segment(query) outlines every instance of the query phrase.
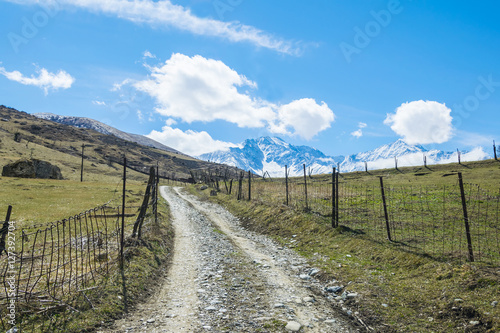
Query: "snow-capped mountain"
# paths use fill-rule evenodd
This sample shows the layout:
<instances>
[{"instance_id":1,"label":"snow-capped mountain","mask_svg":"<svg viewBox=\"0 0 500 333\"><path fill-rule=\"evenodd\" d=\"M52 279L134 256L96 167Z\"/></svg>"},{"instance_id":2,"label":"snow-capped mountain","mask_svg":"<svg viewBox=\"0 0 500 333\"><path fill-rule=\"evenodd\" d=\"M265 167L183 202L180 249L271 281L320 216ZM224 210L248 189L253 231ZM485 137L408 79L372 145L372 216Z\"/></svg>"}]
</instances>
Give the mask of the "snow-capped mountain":
<instances>
[{"instance_id":1,"label":"snow-capped mountain","mask_svg":"<svg viewBox=\"0 0 500 333\"><path fill-rule=\"evenodd\" d=\"M429 150L420 145L409 145L400 139L393 143L382 146L370 151L346 156L328 156L316 149L306 146L294 146L277 137L262 137L258 139L248 139L237 148L200 155L199 159L235 166L244 170L250 170L257 174L263 175L267 171L272 177L283 177L286 164L290 171L290 176L299 176L303 174L303 164L306 164L307 172L311 171L313 174L330 173L333 166L339 167L341 172L365 171L365 161L369 169L393 168L395 164L395 158L397 158L398 166L415 166L424 164L424 155L428 165L435 164L457 162L457 152L445 152L438 150ZM480 146L469 152L461 152L461 160L466 161L488 159L488 155Z\"/></svg>"},{"instance_id":2,"label":"snow-capped mountain","mask_svg":"<svg viewBox=\"0 0 500 333\"><path fill-rule=\"evenodd\" d=\"M294 146L277 137L262 137L258 139L249 139L242 143L240 147L232 148L225 151L218 151L199 156L200 159L213 162L236 166L244 170L252 170L254 173L262 175L266 170L272 176L276 176L280 177L284 176L284 169L286 164L289 168L291 176L303 174L303 163L316 174L331 172L331 167L344 160L344 156L339 156L335 157L327 156L319 150L306 146Z\"/></svg>"},{"instance_id":3,"label":"snow-capped mountain","mask_svg":"<svg viewBox=\"0 0 500 333\"><path fill-rule=\"evenodd\" d=\"M50 113L35 113L34 116L43 119L48 120L67 125L70 125L75 127L91 129L104 134L112 135L125 140L135 142L139 144L171 152L180 153L176 150L160 143L143 135L133 134L121 131L115 128L95 120L88 118L82 117L62 116Z\"/></svg>"}]
</instances>

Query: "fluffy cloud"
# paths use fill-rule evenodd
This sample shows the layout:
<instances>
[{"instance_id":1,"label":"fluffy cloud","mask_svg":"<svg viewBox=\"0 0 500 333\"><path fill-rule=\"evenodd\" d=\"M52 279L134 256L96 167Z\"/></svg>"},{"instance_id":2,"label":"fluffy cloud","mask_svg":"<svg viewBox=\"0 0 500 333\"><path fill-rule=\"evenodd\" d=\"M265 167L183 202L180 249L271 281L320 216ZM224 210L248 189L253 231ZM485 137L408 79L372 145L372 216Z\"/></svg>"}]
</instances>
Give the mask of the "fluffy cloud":
<instances>
[{"instance_id":1,"label":"fluffy cloud","mask_svg":"<svg viewBox=\"0 0 500 333\"><path fill-rule=\"evenodd\" d=\"M359 122L358 125L358 129L356 131L352 132L351 131L351 135L357 138L359 138L363 136L363 132L362 129L368 126L367 125L366 123Z\"/></svg>"},{"instance_id":2,"label":"fluffy cloud","mask_svg":"<svg viewBox=\"0 0 500 333\"><path fill-rule=\"evenodd\" d=\"M445 104L440 103L433 101L426 101L420 100L411 102L404 103L396 109L395 114L388 114L383 124L390 125L394 132L403 137L404 141L410 144L418 144L441 143L448 141L452 137L453 133L451 111Z\"/></svg>"},{"instance_id":3,"label":"fluffy cloud","mask_svg":"<svg viewBox=\"0 0 500 333\"><path fill-rule=\"evenodd\" d=\"M35 86L41 88L47 96L49 90L67 89L71 87L75 80L73 77L66 72L62 70L60 70L55 74L48 71L44 68L37 70L38 76L34 76L28 77L24 76L21 72L17 71L7 72L4 67L0 67L0 74L5 76L8 79L20 83L24 85L30 85Z\"/></svg>"},{"instance_id":4,"label":"fluffy cloud","mask_svg":"<svg viewBox=\"0 0 500 333\"><path fill-rule=\"evenodd\" d=\"M182 6L173 4L170 0L155 1L151 0L57 0L56 4L59 8L72 7L113 16L136 23L147 24L155 27L159 26L172 27L198 35L218 37L234 42L248 42L257 46L275 50L281 53L292 54L300 54L300 49L294 43L275 37L270 34L251 26L245 25L237 21L227 22L206 18L201 18L194 15L189 9ZM7 0L21 5L38 4L43 5L54 4L55 0Z\"/></svg>"},{"instance_id":5,"label":"fluffy cloud","mask_svg":"<svg viewBox=\"0 0 500 333\"><path fill-rule=\"evenodd\" d=\"M219 60L207 59L199 55L192 57L180 54L173 54L171 58L162 65L157 67L148 67L151 71L151 75L145 80L133 83L135 88L153 97L157 104L156 111L166 117L176 118L188 123L199 121L209 122L217 120L222 120L235 124L240 127L257 128L267 127L270 132L291 135L297 135L309 140L319 132L329 128L334 119L334 114L325 102L319 104L313 99L308 98L300 99L284 105L278 105L258 98L252 97L251 93L257 89L257 84L229 67Z\"/></svg>"},{"instance_id":6,"label":"fluffy cloud","mask_svg":"<svg viewBox=\"0 0 500 333\"><path fill-rule=\"evenodd\" d=\"M215 140L205 131L199 132L189 130L185 132L179 129L173 128L169 126L164 126L161 131L153 131L147 136L152 139L185 153L192 156L197 156L206 153L226 149L230 147L235 147L238 146L232 143Z\"/></svg>"},{"instance_id":7,"label":"fluffy cloud","mask_svg":"<svg viewBox=\"0 0 500 333\"><path fill-rule=\"evenodd\" d=\"M270 126L271 131L282 134L297 135L309 140L318 133L330 127L330 125L334 120L334 114L327 104L323 102L319 106L314 99L304 98L279 107L277 119L276 123Z\"/></svg>"},{"instance_id":8,"label":"fluffy cloud","mask_svg":"<svg viewBox=\"0 0 500 333\"><path fill-rule=\"evenodd\" d=\"M199 56L190 57L180 54L174 54L162 67L150 67L152 73L149 79L133 84L137 89L146 93L153 97L159 105L156 111L165 116L179 118L186 122L224 120L236 124L241 127L262 127L266 124L262 121L274 118L273 110L264 103L238 91L240 87L255 88L257 85L219 61L209 59Z\"/></svg>"}]
</instances>

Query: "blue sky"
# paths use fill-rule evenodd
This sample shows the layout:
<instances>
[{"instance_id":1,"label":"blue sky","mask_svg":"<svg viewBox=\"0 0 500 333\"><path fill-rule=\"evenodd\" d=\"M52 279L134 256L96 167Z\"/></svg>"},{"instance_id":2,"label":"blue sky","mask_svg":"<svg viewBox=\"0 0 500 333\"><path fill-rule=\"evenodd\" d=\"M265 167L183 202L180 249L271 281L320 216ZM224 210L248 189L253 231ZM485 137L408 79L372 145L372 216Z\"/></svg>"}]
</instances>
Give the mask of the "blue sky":
<instances>
[{"instance_id":1,"label":"blue sky","mask_svg":"<svg viewBox=\"0 0 500 333\"><path fill-rule=\"evenodd\" d=\"M128 132L148 135L170 146L194 155L237 144L248 138L276 135L293 144L314 146L329 155L343 155L369 150L403 137L407 142L445 150L468 149L481 145L490 155L492 139L500 140L500 5L494 1L342 1L180 0L176 1L124 0L12 0L0 2L0 103L29 113L50 112L61 115L90 117Z\"/></svg>"}]
</instances>

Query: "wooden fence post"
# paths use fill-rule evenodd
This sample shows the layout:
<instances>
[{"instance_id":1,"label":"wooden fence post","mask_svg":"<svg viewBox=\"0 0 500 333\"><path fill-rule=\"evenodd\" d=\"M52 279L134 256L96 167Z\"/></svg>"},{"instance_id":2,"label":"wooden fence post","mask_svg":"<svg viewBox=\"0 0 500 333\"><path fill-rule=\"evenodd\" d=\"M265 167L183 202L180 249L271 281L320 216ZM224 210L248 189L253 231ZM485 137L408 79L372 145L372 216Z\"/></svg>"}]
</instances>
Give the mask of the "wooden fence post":
<instances>
[{"instance_id":1,"label":"wooden fence post","mask_svg":"<svg viewBox=\"0 0 500 333\"><path fill-rule=\"evenodd\" d=\"M381 176L379 176L380 182L381 192L383 203L384 212L386 225L388 240L391 241L392 241L390 229L389 219L386 201L384 186L383 181L383 177Z\"/></svg>"},{"instance_id":2,"label":"wooden fence post","mask_svg":"<svg viewBox=\"0 0 500 333\"><path fill-rule=\"evenodd\" d=\"M472 244L470 231L469 220L468 216L466 199L463 182L462 175L461 171L458 174L460 191L461 193L461 197L463 212L465 226L467 242L468 244L468 254L469 260L470 262L474 262L474 258Z\"/></svg>"},{"instance_id":3,"label":"wooden fence post","mask_svg":"<svg viewBox=\"0 0 500 333\"><path fill-rule=\"evenodd\" d=\"M142 232L142 227L149 203L150 196L152 191L151 190L153 185L155 181L155 168L151 166L150 171L150 175L146 189L142 205L141 206L139 214L134 224L133 229L132 237L136 237L140 239ZM155 190L153 188L153 196Z\"/></svg>"},{"instance_id":4,"label":"wooden fence post","mask_svg":"<svg viewBox=\"0 0 500 333\"><path fill-rule=\"evenodd\" d=\"M123 253L124 245L124 239L125 217L125 207L126 185L126 170L127 164L126 157L124 157L124 161L123 163L124 167L123 174L123 180L122 203L122 212L120 242L120 260L119 264L122 280L122 288L123 296L124 312L128 314L128 300L127 295L126 282L124 270L124 257Z\"/></svg>"},{"instance_id":5,"label":"wooden fence post","mask_svg":"<svg viewBox=\"0 0 500 333\"><path fill-rule=\"evenodd\" d=\"M306 166L307 165L303 164L304 178L304 183L305 199L306 211L310 210L309 209L308 202L307 183L306 170Z\"/></svg>"},{"instance_id":6,"label":"wooden fence post","mask_svg":"<svg viewBox=\"0 0 500 333\"><path fill-rule=\"evenodd\" d=\"M242 187L243 175L243 171L241 171L239 176L238 191L237 200L241 200L242 198Z\"/></svg>"},{"instance_id":7,"label":"wooden fence post","mask_svg":"<svg viewBox=\"0 0 500 333\"><path fill-rule=\"evenodd\" d=\"M335 185L336 197L336 218L335 216L336 221L336 225L338 228L339 224L339 174L340 172L338 170L335 176L335 180L336 186Z\"/></svg>"},{"instance_id":8,"label":"wooden fence post","mask_svg":"<svg viewBox=\"0 0 500 333\"><path fill-rule=\"evenodd\" d=\"M12 207L13 206L9 205L7 211L6 217L1 230L0 231L0 256L1 256L3 251L8 252L6 249L5 243L5 239L8 232L9 226L10 216L11 218Z\"/></svg>"},{"instance_id":9,"label":"wooden fence post","mask_svg":"<svg viewBox=\"0 0 500 333\"><path fill-rule=\"evenodd\" d=\"M368 166L366 161L364 162L365 166L365 172L368 172Z\"/></svg>"},{"instance_id":10,"label":"wooden fence post","mask_svg":"<svg viewBox=\"0 0 500 333\"><path fill-rule=\"evenodd\" d=\"M493 147L494 155L494 159L498 161L497 153L496 144L495 146L495 142L493 139Z\"/></svg>"},{"instance_id":11,"label":"wooden fence post","mask_svg":"<svg viewBox=\"0 0 500 333\"><path fill-rule=\"evenodd\" d=\"M248 201L251 201L251 179L252 177L251 172L249 169L248 174Z\"/></svg>"},{"instance_id":12,"label":"wooden fence post","mask_svg":"<svg viewBox=\"0 0 500 333\"><path fill-rule=\"evenodd\" d=\"M288 207L289 203L289 196L288 179L288 169L286 164L285 166L285 177L286 193L286 204Z\"/></svg>"},{"instance_id":13,"label":"wooden fence post","mask_svg":"<svg viewBox=\"0 0 500 333\"><path fill-rule=\"evenodd\" d=\"M332 178L332 228L334 228L337 226L336 219L336 186L335 182L336 174L336 169L337 168L333 167Z\"/></svg>"},{"instance_id":14,"label":"wooden fence post","mask_svg":"<svg viewBox=\"0 0 500 333\"><path fill-rule=\"evenodd\" d=\"M122 201L122 217L121 225L120 246L120 267L123 268L123 258L124 238L125 216L125 207L126 185L126 163L127 165L126 157L124 157L123 167L124 165L123 174L123 180Z\"/></svg>"},{"instance_id":15,"label":"wooden fence post","mask_svg":"<svg viewBox=\"0 0 500 333\"><path fill-rule=\"evenodd\" d=\"M86 145L82 144L82 148L81 161L81 180L79 181L83 182L83 175L84 159L84 150L85 146Z\"/></svg>"}]
</instances>

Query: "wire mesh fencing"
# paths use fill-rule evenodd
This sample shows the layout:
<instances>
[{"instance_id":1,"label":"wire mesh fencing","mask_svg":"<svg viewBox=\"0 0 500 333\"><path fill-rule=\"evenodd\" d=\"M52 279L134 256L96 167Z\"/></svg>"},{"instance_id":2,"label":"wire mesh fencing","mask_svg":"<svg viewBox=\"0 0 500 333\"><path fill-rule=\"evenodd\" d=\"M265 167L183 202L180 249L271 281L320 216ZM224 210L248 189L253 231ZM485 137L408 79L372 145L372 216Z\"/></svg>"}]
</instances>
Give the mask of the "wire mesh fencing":
<instances>
[{"instance_id":1,"label":"wire mesh fencing","mask_svg":"<svg viewBox=\"0 0 500 333\"><path fill-rule=\"evenodd\" d=\"M464 183L462 193L458 179L455 185L440 186L428 185L402 185L394 186L381 180L381 185L355 184L343 179L319 177L318 178L304 177L277 179L250 179L242 173L238 178L230 180L224 179L217 181L220 191L241 200L252 200L267 205L287 205L293 209L312 213L331 220L333 226L342 225L377 240L389 240L402 246L407 250L426 254L445 261L479 261L491 264L500 264L500 226L499 215L500 195L482 189L479 185Z\"/></svg>"}]
</instances>

